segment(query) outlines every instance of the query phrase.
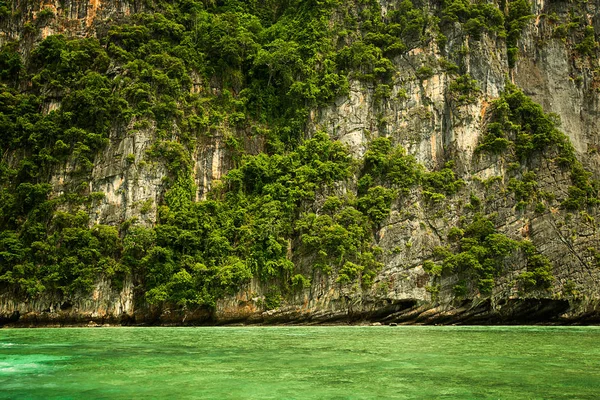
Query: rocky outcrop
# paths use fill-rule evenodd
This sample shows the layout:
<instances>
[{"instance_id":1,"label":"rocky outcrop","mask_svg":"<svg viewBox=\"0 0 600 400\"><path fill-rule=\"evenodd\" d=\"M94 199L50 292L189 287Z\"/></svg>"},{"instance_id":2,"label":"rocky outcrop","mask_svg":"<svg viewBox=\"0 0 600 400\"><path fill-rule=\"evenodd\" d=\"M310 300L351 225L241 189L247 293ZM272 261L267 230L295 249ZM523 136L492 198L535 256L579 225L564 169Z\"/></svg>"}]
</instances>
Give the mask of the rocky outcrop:
<instances>
[{"instance_id":1,"label":"rocky outcrop","mask_svg":"<svg viewBox=\"0 0 600 400\"><path fill-rule=\"evenodd\" d=\"M100 280L96 284L91 296L79 297L75 296L68 299L57 297L45 296L30 300L20 301L9 293L4 293L0 298L0 309L4 312L0 313L0 324L23 326L52 326L100 324L123 324L131 320L134 309L133 285L131 281L124 282L121 291L113 289L110 281Z\"/></svg>"}]
</instances>

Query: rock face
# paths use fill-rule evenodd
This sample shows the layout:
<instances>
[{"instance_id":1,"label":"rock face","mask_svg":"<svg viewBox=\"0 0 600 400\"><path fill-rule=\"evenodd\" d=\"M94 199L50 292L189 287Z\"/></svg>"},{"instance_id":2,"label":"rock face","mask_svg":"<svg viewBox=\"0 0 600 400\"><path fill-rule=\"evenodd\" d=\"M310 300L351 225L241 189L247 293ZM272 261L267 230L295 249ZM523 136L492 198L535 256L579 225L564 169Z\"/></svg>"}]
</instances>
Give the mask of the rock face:
<instances>
[{"instance_id":1,"label":"rock face","mask_svg":"<svg viewBox=\"0 0 600 400\"><path fill-rule=\"evenodd\" d=\"M597 228L598 206L575 212L554 206L542 210L518 209L514 193L508 190L510 159L476 151L489 121L489 109L510 81L549 112L557 114L579 160L595 178L600 178L600 87L598 59L577 54L573 41L555 36L558 24L547 17L552 14L568 19L569 5L536 0L532 5L533 16L518 39L518 59L510 69L504 38L488 32L477 41L470 39L458 22L442 48L436 40L392 59L397 71L390 86L391 93L384 99L377 97L375 85L350 78L348 95L310 111L305 131L308 136L321 129L348 146L355 159L363 156L374 137L389 137L430 170L441 169L447 161L454 160L456 173L465 183L462 189L442 206L430 205L416 189L394 201L391 212L374 234L382 253L382 266L370 288L342 287L333 277L312 271L312 286L285 296L279 306L267 311L264 302L268 288L255 277L237 293L218 300L213 310L149 306L137 295L133 275L117 288L100 276L91 295L51 296L23 299L10 292L0 293L0 324L18 325L157 324L294 323L322 323L372 321L387 323L597 323L600 318L600 270L596 259L600 244ZM456 296L455 289L465 276L448 272L435 277L422 266L432 256L434 247L447 245L448 230L469 213L472 198L483 199L482 212L496 215L496 230L514 240L530 240L541 254L550 259L554 280L550 289L522 292L515 281L526 268L522 255L510 256L489 295L483 295L467 282L468 296ZM165 192L166 165L154 162L143 162L157 135L157 126L147 126L130 132L112 131L107 146L95 157L88 190L105 194L90 211L90 224L116 225L135 218L143 226L153 226ZM25 56L35 43L52 34L85 37L98 35L109 23L143 10L143 1L76 1L23 2L19 7L21 18L0 23L0 46L16 39L30 43L22 48ZM229 132L220 130L196 143L192 159L197 201L205 199L214 182L220 180L235 164L232 151L225 143ZM535 170L539 187L554 194L558 205L567 195L572 178L547 157L531 159L529 169ZM445 60L460 64L480 86L473 100L464 105L452 100L452 75L443 66ZM68 165L55 169L50 180L55 196L69 191L73 184ZM27 34L25 28L43 8L52 9L58 17L35 34ZM600 32L600 1L585 2L582 17ZM262 152L265 143L259 136L246 135L242 145L249 154ZM431 75L417 78L418 65L431 65ZM396 4L387 0L380 2L383 12ZM47 104L48 111L60 105L60 97ZM424 9L435 10L439 5L431 1ZM309 263L296 255L296 265ZM465 52L449 52L460 47ZM4 154L5 160L17 156Z\"/></svg>"}]
</instances>

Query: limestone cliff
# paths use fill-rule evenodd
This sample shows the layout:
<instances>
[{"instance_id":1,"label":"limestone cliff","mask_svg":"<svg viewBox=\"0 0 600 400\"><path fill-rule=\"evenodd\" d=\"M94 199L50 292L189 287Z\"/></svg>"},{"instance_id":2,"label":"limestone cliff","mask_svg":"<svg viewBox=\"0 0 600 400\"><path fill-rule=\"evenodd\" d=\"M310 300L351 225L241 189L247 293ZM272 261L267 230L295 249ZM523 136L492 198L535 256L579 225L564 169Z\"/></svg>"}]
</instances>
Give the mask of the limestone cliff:
<instances>
[{"instance_id":1,"label":"limestone cliff","mask_svg":"<svg viewBox=\"0 0 600 400\"><path fill-rule=\"evenodd\" d=\"M48 290L35 294L24 293L5 279L0 294L0 323L18 324L157 323L169 324L250 322L255 323L367 321L435 323L598 322L600 302L599 236L597 231L598 205L591 201L578 208L565 206L574 186L573 172L559 164L560 152L552 147L521 157L508 150L498 153L483 151L480 146L496 117L497 100L513 86L561 119L558 128L572 144L574 157L590 175L586 179L600 178L600 85L597 38L600 31L600 1L578 3L537 1L529 5L531 14L521 15L522 28L511 37L509 2L488 3L506 17L502 24L473 31L474 10L468 16L448 11L450 2L408 2L425 16L416 40L402 32L405 49L384 54L391 63L384 78L375 66L372 80L338 63L336 74L347 79L347 88L328 99L309 104L302 125L302 138L311 138L321 131L345 145L354 160L363 160L375 138L387 137L430 172L451 168L459 185L433 202L422 186L413 186L392 199L389 215L373 224L373 244L380 248L379 267L369 284L339 280L341 270L326 271L315 267L315 256L301 250L305 244L297 230L287 236L286 258L294 264L294 271L265 279L256 274L216 297L214 305L183 305L170 301L148 302L142 270L128 269L120 277L102 272L95 274L92 290ZM74 175L79 161L70 156L52 165L47 175L51 187L47 198L58 199L75 192L88 196L101 192L84 206L58 201L54 212L87 212L89 229L97 225L118 227L122 239L130 226L159 227L161 216L179 176L157 144L166 141L185 144L195 204L211 198L211 190L219 190L227 173L241 165L243 154L274 152L267 132L276 123L248 115L242 123L233 123L237 111L222 105L223 118L199 111L192 97L211 98L212 105L241 98L260 69L260 50L248 63L254 75L224 78L222 71L234 65L233 59L201 72L187 65L186 78L179 81L186 95L172 100L175 108L160 121L158 109L148 118L141 112L119 122L107 122L106 142L93 155L89 169ZM15 48L24 61L23 71L14 90L22 93L42 87L42 115L62 108L70 87L50 88L34 81L36 49L49 36L60 34L67 38L97 38L104 49L128 40L124 33L116 40L118 26L150 26L160 19L135 19L135 15L166 15L168 20L187 5L145 1L91 1L1 2L0 46ZM523 275L534 267L524 250L506 253L489 291L483 291L476 271L460 267L431 270L431 265L445 265L439 249L458 253L451 229L475 222L480 215L493 221L494 231L517 243L531 242L536 253L551 262L551 284L525 287ZM367 11L380 14L368 17L388 25L407 2L383 0L376 2L332 1L325 16L340 51L367 35ZM112 92L126 90L134 61L108 51L111 58L102 74L110 79ZM359 192L361 172L314 193L314 202L304 210L321 210L327 197ZM26 142L3 150L2 162L15 170L27 152ZM270 87L285 86L286 75L274 67L263 83ZM227 2L196 2L205 10L217 7L216 16L236 9ZM284 280L299 272L311 283L283 290ZM194 106L196 118L208 120L193 129L181 122ZM295 13L272 6L270 24ZM514 187L528 180L532 171L536 181L522 193ZM181 29L193 30L201 23L188 18ZM351 19L360 22L345 28L345 36L334 32ZM278 51L275 42L261 46L273 55ZM4 247L0 262L10 262ZM249 96L248 110L259 104ZM260 37L277 36L275 28ZM211 52L205 52L205 64L210 65ZM316 55L318 69L326 63ZM5 180L4 188L10 190L12 181ZM189 140L186 128L196 132ZM225 30L216 36L234 34ZM298 73L291 80L301 82Z\"/></svg>"}]
</instances>

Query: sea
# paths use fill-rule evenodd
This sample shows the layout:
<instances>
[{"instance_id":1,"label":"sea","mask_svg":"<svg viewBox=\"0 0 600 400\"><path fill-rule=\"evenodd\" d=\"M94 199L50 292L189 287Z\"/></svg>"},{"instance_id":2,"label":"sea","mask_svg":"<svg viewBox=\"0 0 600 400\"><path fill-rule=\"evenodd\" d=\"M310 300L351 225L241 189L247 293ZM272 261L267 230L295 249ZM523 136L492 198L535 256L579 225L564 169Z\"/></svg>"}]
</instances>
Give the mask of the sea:
<instances>
[{"instance_id":1,"label":"sea","mask_svg":"<svg viewBox=\"0 0 600 400\"><path fill-rule=\"evenodd\" d=\"M0 329L0 399L600 399L600 327L511 326L293 326L64 328Z\"/></svg>"}]
</instances>

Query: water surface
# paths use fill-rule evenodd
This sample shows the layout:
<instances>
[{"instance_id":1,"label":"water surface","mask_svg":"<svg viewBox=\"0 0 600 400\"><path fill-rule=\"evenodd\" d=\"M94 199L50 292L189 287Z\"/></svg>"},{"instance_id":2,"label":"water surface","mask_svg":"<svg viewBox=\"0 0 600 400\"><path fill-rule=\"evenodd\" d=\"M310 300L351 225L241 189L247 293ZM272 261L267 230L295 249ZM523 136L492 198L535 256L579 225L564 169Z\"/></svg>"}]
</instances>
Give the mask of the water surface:
<instances>
[{"instance_id":1,"label":"water surface","mask_svg":"<svg viewBox=\"0 0 600 400\"><path fill-rule=\"evenodd\" d=\"M376 327L262 327L156 328L84 328L0 330L0 398L125 399L133 398L272 399L406 399L411 398L516 399L595 399L600 397L600 327Z\"/></svg>"}]
</instances>

